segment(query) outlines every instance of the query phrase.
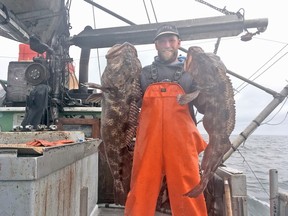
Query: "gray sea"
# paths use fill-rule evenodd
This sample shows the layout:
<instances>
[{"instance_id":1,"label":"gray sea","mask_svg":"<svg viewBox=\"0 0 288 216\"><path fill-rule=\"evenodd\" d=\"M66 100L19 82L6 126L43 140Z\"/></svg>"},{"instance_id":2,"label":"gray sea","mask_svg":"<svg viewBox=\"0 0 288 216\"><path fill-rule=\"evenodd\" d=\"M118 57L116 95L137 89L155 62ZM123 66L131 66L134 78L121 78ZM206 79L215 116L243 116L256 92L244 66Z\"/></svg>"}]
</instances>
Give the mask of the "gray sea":
<instances>
[{"instance_id":1,"label":"gray sea","mask_svg":"<svg viewBox=\"0 0 288 216\"><path fill-rule=\"evenodd\" d=\"M246 175L248 198L248 206L249 216L269 216L269 169L276 169L278 173L279 192L288 192L288 136L278 136L256 135L251 135L225 162L226 166L242 171ZM237 136L231 136L231 142L233 139Z\"/></svg>"}]
</instances>

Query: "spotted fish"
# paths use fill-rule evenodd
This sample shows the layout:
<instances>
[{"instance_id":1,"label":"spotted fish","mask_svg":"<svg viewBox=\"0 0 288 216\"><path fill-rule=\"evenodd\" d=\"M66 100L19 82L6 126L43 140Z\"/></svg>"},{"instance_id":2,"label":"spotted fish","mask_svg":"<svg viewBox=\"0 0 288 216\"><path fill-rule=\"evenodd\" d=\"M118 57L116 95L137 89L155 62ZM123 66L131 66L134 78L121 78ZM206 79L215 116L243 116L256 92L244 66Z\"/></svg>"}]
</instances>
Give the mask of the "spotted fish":
<instances>
[{"instance_id":1,"label":"spotted fish","mask_svg":"<svg viewBox=\"0 0 288 216\"><path fill-rule=\"evenodd\" d=\"M205 149L201 164L201 170L203 171L200 183L190 191L185 194L190 197L196 197L204 191L209 181L220 164L225 153L230 149L231 145L229 138L230 135L234 129L235 123L235 107L234 94L232 84L229 78L226 74L226 68L225 66L218 56L212 53L206 53L199 47L193 46L189 48L184 66L184 70L189 73L190 73L197 86L197 90L195 92L188 94L179 96L177 101L181 104L185 104L191 101L202 115L203 113L203 125L209 136L209 142L207 148Z\"/></svg>"},{"instance_id":2,"label":"spotted fish","mask_svg":"<svg viewBox=\"0 0 288 216\"><path fill-rule=\"evenodd\" d=\"M135 135L138 122L139 109L138 104L142 97L142 94L139 80L142 67L137 55L137 51L133 45L127 42L115 45L107 52L106 58L107 60L107 65L101 77L101 86L93 83L86 83L86 86L93 88L101 89L103 93L97 94L92 94L86 101L95 102L101 98L101 105L102 109L101 116L101 139L103 140L105 152L110 170L114 181L114 200L115 204L124 205L130 188L130 183L133 155L133 139Z\"/></svg>"}]
</instances>

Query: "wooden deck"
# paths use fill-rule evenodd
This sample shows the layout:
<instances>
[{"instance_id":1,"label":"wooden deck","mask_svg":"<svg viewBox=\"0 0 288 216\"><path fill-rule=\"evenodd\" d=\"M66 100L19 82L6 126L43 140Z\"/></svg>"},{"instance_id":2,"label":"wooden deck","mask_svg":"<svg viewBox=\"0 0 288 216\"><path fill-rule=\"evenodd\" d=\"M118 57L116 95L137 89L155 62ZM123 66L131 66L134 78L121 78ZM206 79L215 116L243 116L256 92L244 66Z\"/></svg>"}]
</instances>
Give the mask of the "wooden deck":
<instances>
[{"instance_id":1,"label":"wooden deck","mask_svg":"<svg viewBox=\"0 0 288 216\"><path fill-rule=\"evenodd\" d=\"M99 206L93 215L98 216L124 216L124 207L111 206L107 207L103 206ZM168 214L156 212L155 215L156 216L168 216L172 214Z\"/></svg>"}]
</instances>

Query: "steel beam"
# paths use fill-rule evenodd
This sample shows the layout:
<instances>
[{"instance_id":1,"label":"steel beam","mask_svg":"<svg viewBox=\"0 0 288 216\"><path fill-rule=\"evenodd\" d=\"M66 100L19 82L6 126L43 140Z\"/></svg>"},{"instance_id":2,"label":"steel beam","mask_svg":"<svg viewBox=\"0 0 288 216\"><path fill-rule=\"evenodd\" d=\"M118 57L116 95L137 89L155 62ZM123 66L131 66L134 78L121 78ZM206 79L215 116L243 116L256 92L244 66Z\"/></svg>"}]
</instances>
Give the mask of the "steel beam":
<instances>
[{"instance_id":1,"label":"steel beam","mask_svg":"<svg viewBox=\"0 0 288 216\"><path fill-rule=\"evenodd\" d=\"M29 41L29 34L27 30L21 23L8 9L5 5L0 2L0 35L4 35L3 36L8 38L14 40L24 43L28 43Z\"/></svg>"},{"instance_id":2,"label":"steel beam","mask_svg":"<svg viewBox=\"0 0 288 216\"><path fill-rule=\"evenodd\" d=\"M91 29L87 28L85 29L77 35L71 37L70 42L71 45L75 45L82 48L100 48L111 47L116 44L119 43L129 42L135 45L146 44L152 44L156 29L160 26L166 23L174 24L178 28L182 41L213 38L237 36L238 35L249 28L257 28L257 30L263 32L267 29L268 22L267 18L251 20L244 20L243 18L236 15L227 15L225 16L221 16L186 20L167 22L126 26L97 29Z\"/></svg>"}]
</instances>

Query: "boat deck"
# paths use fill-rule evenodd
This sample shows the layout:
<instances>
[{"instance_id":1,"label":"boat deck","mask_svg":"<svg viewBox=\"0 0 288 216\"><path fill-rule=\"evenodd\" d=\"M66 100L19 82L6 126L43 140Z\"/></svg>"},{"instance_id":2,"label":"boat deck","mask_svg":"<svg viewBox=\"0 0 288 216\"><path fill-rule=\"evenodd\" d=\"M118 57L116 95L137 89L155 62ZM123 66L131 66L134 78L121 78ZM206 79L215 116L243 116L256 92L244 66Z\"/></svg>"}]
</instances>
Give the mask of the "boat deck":
<instances>
[{"instance_id":1,"label":"boat deck","mask_svg":"<svg viewBox=\"0 0 288 216\"><path fill-rule=\"evenodd\" d=\"M124 208L122 207L111 207L99 206L96 210L94 215L97 216L123 216L124 214ZM172 214L156 212L155 215L156 216L167 216Z\"/></svg>"}]
</instances>

